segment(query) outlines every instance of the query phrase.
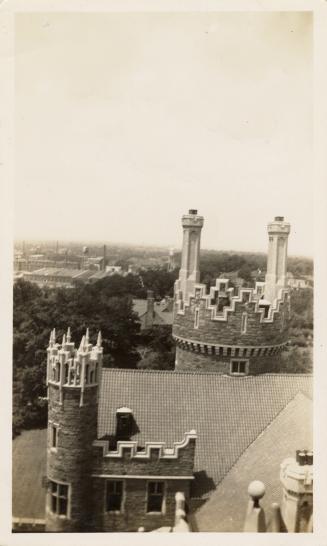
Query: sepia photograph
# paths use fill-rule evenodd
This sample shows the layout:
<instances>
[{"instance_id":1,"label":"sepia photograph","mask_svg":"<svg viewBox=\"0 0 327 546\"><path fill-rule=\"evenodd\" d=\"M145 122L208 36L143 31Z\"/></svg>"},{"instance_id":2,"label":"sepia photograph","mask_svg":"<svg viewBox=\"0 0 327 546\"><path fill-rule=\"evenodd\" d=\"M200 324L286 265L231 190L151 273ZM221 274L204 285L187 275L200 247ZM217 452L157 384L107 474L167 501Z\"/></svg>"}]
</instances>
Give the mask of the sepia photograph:
<instances>
[{"instance_id":1,"label":"sepia photograph","mask_svg":"<svg viewBox=\"0 0 327 546\"><path fill-rule=\"evenodd\" d=\"M13 207L11 532L15 534L50 533L139 533L190 533L314 533L315 497L313 483L314 456L313 427L315 242L314 173L314 20L312 11L38 11L14 13L14 190Z\"/></svg>"}]
</instances>

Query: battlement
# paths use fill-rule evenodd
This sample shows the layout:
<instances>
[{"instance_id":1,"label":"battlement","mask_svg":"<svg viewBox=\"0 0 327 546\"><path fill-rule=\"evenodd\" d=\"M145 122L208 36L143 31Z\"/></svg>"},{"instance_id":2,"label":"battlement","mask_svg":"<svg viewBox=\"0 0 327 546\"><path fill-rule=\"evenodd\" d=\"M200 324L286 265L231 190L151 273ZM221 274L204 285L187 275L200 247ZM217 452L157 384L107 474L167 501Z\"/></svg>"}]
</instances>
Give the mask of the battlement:
<instances>
[{"instance_id":1,"label":"battlement","mask_svg":"<svg viewBox=\"0 0 327 546\"><path fill-rule=\"evenodd\" d=\"M82 339L79 348L75 348L75 343L71 341L71 337L70 328L68 328L67 333L63 335L62 343L57 343L55 329L51 332L47 354L47 386L52 385L57 386L60 391L60 398L62 403L62 392L63 388L80 389L82 394L86 388L97 386L100 382L102 365L103 353L101 332L98 333L97 344L93 346L89 341L89 333L88 329ZM81 404L84 399L81 395Z\"/></svg>"},{"instance_id":2,"label":"battlement","mask_svg":"<svg viewBox=\"0 0 327 546\"><path fill-rule=\"evenodd\" d=\"M175 315L185 315L189 311L195 313L201 310L209 310L210 312L205 315L204 320L226 322L231 319L231 315L240 312L238 311L257 314L260 323L273 323L277 315L281 313L283 307L290 311L289 288L280 288L279 297L272 303L264 299L265 282L257 282L254 288L240 288L236 294L234 288L229 288L229 279L224 279L216 278L216 286L211 287L208 294L206 285L198 283L194 285L194 294L188 294L188 299L184 299L179 280L175 281ZM193 327L200 328L200 316Z\"/></svg>"},{"instance_id":3,"label":"battlement","mask_svg":"<svg viewBox=\"0 0 327 546\"><path fill-rule=\"evenodd\" d=\"M110 450L109 445L109 441L105 440L97 440L92 444L96 447L101 447L103 450L103 457L116 459L118 458L122 458L128 454L128 458L133 459L178 459L180 450L185 448L189 445L190 441L195 441L197 437L196 431L192 430L189 432L185 433L183 440L176 443L175 441L172 448L167 447L166 443L162 442L146 442L144 449L140 450L136 441L118 441L116 450Z\"/></svg>"}]
</instances>

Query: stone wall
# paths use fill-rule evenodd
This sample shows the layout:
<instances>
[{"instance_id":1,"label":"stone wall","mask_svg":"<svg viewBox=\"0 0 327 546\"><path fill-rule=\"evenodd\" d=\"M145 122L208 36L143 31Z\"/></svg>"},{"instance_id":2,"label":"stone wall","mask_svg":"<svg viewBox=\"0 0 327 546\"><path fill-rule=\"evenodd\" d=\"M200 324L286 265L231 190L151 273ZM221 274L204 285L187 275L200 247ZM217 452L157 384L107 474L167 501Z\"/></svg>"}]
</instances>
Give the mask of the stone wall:
<instances>
[{"instance_id":1,"label":"stone wall","mask_svg":"<svg viewBox=\"0 0 327 546\"><path fill-rule=\"evenodd\" d=\"M231 360L239 358L243 360L243 357L221 357L214 355L203 354L185 350L177 346L176 351L175 369L178 371L192 371L215 372L223 374L229 374L230 372ZM261 356L249 358L249 368L248 373L255 375L261 373L276 373L280 371L281 367L281 359L279 354L269 356Z\"/></svg>"},{"instance_id":2,"label":"stone wall","mask_svg":"<svg viewBox=\"0 0 327 546\"><path fill-rule=\"evenodd\" d=\"M48 436L47 471L48 480L70 484L71 488L70 495L70 517L67 518L50 513L47 505L46 512L46 530L57 532L85 531L90 530L93 511L92 486L92 443L96 439L97 429L97 386L86 388L84 394L84 403L80 408L80 388L63 387L63 405L59 404L59 388L55 385L49 384L49 400L48 419L49 423ZM58 448L51 448L50 441L50 427L52 423L59 425L58 434Z\"/></svg>"},{"instance_id":3,"label":"stone wall","mask_svg":"<svg viewBox=\"0 0 327 546\"><path fill-rule=\"evenodd\" d=\"M186 480L173 480L165 479L165 509L163 514L147 514L147 480L129 478L124 480L124 497L122 513L105 512L105 496L106 480L103 478L94 478L93 483L95 499L98 509L94 517L94 528L96 531L113 532L130 532L137 531L139 527L144 527L145 531L150 531L163 526L172 526L174 522L175 512L175 495L178 490L185 494L185 498L188 499L190 494L190 482Z\"/></svg>"},{"instance_id":4,"label":"stone wall","mask_svg":"<svg viewBox=\"0 0 327 546\"><path fill-rule=\"evenodd\" d=\"M228 313L227 320L211 320L212 310L205 307L205 300L201 300L197 306L194 300L191 300L191 306L185 306L184 314L177 313L177 304L175 304L175 310L173 330L173 335L186 339L190 339L205 343L228 345L246 346L267 345L278 345L288 340L289 303L280 302L280 311L275 313L273 321L271 322L262 321L260 312L255 310L256 302L245 303L235 302L235 311ZM247 313L247 326L245 334L241 330L243 313ZM199 307L199 323L198 328L195 328L195 309Z\"/></svg>"},{"instance_id":5,"label":"stone wall","mask_svg":"<svg viewBox=\"0 0 327 546\"><path fill-rule=\"evenodd\" d=\"M163 526L170 526L174 525L175 509L175 495L177 491L183 492L187 501L190 495L190 483L193 476L193 472L195 449L195 438L190 438L185 446L176 450L177 457L167 457L164 453L160 453L160 449L154 447L149 450L149 457L141 456L139 450L134 457L132 448L123 448L122 457L112 456L104 456L105 451L98 445L94 447L93 472L93 488L95 503L94 528L98 531L136 531L141 525L148 531ZM106 479L123 480L124 486L123 507L121 513L105 512ZM163 481L165 489L165 500L162 514L147 513L147 485L149 481Z\"/></svg>"}]
</instances>

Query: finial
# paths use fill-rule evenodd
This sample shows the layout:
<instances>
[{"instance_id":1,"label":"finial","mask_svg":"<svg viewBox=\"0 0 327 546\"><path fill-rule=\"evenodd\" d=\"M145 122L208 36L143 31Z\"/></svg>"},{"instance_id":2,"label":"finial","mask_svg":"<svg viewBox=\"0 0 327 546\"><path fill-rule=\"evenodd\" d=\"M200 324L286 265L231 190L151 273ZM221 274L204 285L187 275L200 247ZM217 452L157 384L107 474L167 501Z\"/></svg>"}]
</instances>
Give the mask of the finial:
<instances>
[{"instance_id":1,"label":"finial","mask_svg":"<svg viewBox=\"0 0 327 546\"><path fill-rule=\"evenodd\" d=\"M248 487L248 493L250 497L251 497L254 503L254 506L259 506L259 500L264 496L265 492L265 486L262 481L256 480L250 483Z\"/></svg>"},{"instance_id":2,"label":"finial","mask_svg":"<svg viewBox=\"0 0 327 546\"><path fill-rule=\"evenodd\" d=\"M53 338L53 342L57 341L56 340L56 332L55 327L52 332Z\"/></svg>"},{"instance_id":3,"label":"finial","mask_svg":"<svg viewBox=\"0 0 327 546\"><path fill-rule=\"evenodd\" d=\"M65 334L63 334L62 343L62 348L64 348L64 346L66 343L66 338Z\"/></svg>"},{"instance_id":4,"label":"finial","mask_svg":"<svg viewBox=\"0 0 327 546\"><path fill-rule=\"evenodd\" d=\"M89 341L89 328L87 328L86 330L85 339L87 345Z\"/></svg>"},{"instance_id":5,"label":"finial","mask_svg":"<svg viewBox=\"0 0 327 546\"><path fill-rule=\"evenodd\" d=\"M81 340L81 341L80 345L79 350L84 351L85 345L85 336L83 336Z\"/></svg>"},{"instance_id":6,"label":"finial","mask_svg":"<svg viewBox=\"0 0 327 546\"><path fill-rule=\"evenodd\" d=\"M272 513L271 518L267 531L270 532L281 532L282 530L282 521L280 509L279 504L274 502L273 504L272 502L271 509Z\"/></svg>"},{"instance_id":7,"label":"finial","mask_svg":"<svg viewBox=\"0 0 327 546\"><path fill-rule=\"evenodd\" d=\"M99 331L97 339L97 347L99 347L99 349L102 345L102 338L101 331Z\"/></svg>"},{"instance_id":8,"label":"finial","mask_svg":"<svg viewBox=\"0 0 327 546\"><path fill-rule=\"evenodd\" d=\"M66 338L68 343L71 341L71 331L70 327L68 327L67 332Z\"/></svg>"},{"instance_id":9,"label":"finial","mask_svg":"<svg viewBox=\"0 0 327 546\"><path fill-rule=\"evenodd\" d=\"M51 345L53 342L53 331L50 332L49 344Z\"/></svg>"}]
</instances>

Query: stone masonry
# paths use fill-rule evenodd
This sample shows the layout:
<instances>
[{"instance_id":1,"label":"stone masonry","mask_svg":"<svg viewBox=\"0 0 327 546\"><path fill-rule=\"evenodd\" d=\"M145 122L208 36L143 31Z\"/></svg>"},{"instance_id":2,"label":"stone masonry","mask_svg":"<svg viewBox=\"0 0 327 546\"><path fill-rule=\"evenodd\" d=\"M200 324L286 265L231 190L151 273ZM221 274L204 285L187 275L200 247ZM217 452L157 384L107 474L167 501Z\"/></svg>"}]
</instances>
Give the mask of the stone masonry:
<instances>
[{"instance_id":1,"label":"stone masonry","mask_svg":"<svg viewBox=\"0 0 327 546\"><path fill-rule=\"evenodd\" d=\"M274 372L280 370L280 354L287 343L290 314L290 302L289 291L286 285L287 250L287 236L290 229L282 217L277 217L267 228L270 236L268 257L269 269L267 283L257 282L254 288L240 288L235 294L233 288L229 288L229 279L216 279L216 285L207 292L206 286L198 282L189 282L187 269L181 270L180 276L175 285L175 297L173 335L176 345L175 369L188 370L216 371L220 373L235 373L241 375ZM195 226L203 225L203 218L197 216L197 211L192 210L182 220L184 233L183 238L182 263L188 263L187 257L190 253L187 245L192 236L184 234L188 230L193 231ZM200 272L200 256L197 252L192 263L192 271ZM200 240L199 227L196 232L198 244ZM268 289L270 300L265 297Z\"/></svg>"}]
</instances>

